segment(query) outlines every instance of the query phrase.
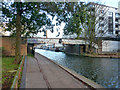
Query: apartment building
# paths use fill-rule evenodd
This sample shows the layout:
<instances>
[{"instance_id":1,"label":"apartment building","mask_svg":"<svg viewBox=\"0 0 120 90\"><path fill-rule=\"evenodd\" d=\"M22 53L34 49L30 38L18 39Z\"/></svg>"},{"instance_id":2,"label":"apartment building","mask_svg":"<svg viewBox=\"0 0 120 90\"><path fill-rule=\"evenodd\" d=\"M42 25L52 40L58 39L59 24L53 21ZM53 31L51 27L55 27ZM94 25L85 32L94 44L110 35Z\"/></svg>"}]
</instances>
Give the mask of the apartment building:
<instances>
[{"instance_id":1,"label":"apartment building","mask_svg":"<svg viewBox=\"0 0 120 90\"><path fill-rule=\"evenodd\" d=\"M118 8L110 7L110 9L108 13L109 23L108 21L109 29L108 27L109 31L108 33L111 33L116 36L120 35L120 13Z\"/></svg>"},{"instance_id":2,"label":"apartment building","mask_svg":"<svg viewBox=\"0 0 120 90\"><path fill-rule=\"evenodd\" d=\"M120 1L118 4L118 8L113 7L104 5L91 2L87 5L91 6L90 5L94 7L94 9L95 7L94 12L97 18L95 19L99 19L102 21L98 22L98 24L96 26L96 31L97 30L99 30L99 32L104 33L103 37L115 37L120 36ZM99 29L97 29L98 28L99 26Z\"/></svg>"}]
</instances>

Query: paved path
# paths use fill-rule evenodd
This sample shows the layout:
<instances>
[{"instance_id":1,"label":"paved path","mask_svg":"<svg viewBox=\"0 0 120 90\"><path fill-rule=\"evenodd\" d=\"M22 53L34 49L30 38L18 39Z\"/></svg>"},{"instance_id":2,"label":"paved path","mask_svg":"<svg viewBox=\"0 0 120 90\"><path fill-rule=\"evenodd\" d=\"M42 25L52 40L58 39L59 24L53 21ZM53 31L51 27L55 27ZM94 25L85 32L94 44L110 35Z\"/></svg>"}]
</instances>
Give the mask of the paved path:
<instances>
[{"instance_id":1,"label":"paved path","mask_svg":"<svg viewBox=\"0 0 120 90\"><path fill-rule=\"evenodd\" d=\"M71 75L65 71L55 64L48 60L46 60L48 59L44 57L39 54L36 53L35 56L35 58L31 57L27 57L27 62L26 77L26 84L25 88L88 88L88 87L78 80L76 79Z\"/></svg>"}]
</instances>

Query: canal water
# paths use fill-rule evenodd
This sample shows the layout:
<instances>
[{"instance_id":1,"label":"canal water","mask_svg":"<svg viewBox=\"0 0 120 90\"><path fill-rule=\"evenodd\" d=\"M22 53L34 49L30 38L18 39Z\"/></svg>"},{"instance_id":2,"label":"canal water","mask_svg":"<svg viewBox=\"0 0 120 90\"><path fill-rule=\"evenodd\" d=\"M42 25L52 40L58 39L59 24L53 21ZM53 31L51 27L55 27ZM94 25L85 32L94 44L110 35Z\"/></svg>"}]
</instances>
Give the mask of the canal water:
<instances>
[{"instance_id":1,"label":"canal water","mask_svg":"<svg viewBox=\"0 0 120 90\"><path fill-rule=\"evenodd\" d=\"M75 71L76 72L79 74L84 76L92 80L97 83L102 85L103 87L110 88L116 88L120 87L118 84L118 70L119 72L118 67L118 62L120 62L120 59L104 58L94 58L79 56L67 54L63 52L58 52L50 51L39 49L35 49L35 52L37 52L45 56L58 63L59 64L63 65L63 66Z\"/></svg>"}]
</instances>

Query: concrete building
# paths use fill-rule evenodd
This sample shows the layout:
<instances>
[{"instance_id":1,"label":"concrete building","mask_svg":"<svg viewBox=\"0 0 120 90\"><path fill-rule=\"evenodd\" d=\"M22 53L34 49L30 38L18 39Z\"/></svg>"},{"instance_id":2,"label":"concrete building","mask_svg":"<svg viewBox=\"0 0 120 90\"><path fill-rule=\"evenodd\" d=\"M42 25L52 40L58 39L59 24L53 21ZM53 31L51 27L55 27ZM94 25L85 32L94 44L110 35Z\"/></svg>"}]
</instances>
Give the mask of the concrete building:
<instances>
[{"instance_id":1,"label":"concrete building","mask_svg":"<svg viewBox=\"0 0 120 90\"><path fill-rule=\"evenodd\" d=\"M87 6L90 6L90 8L93 8L93 14L94 12L96 19L95 17L96 21L95 20L96 24L95 28L98 32L99 29L99 32L97 33L105 34L101 36L104 37L112 37L116 38L115 37L120 35L120 3L119 1L118 6L119 8L117 8L109 6L104 5L91 2L87 4L89 5Z\"/></svg>"}]
</instances>

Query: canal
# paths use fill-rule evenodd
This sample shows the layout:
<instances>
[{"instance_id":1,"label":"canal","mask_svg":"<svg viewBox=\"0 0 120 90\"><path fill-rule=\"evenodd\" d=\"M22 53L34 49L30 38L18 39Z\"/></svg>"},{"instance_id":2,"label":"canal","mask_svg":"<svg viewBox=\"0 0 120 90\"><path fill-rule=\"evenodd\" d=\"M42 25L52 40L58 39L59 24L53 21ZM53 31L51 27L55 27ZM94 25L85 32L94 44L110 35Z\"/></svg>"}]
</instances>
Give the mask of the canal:
<instances>
[{"instance_id":1,"label":"canal","mask_svg":"<svg viewBox=\"0 0 120 90\"><path fill-rule=\"evenodd\" d=\"M37 52L45 56L61 65L63 65L63 66L75 71L75 72L88 78L99 84L100 84L104 87L109 88L116 88L120 87L118 84L118 70L119 72L118 67L118 62L120 62L120 59L104 58L94 58L79 56L67 54L63 52L58 52L50 51L39 49L35 49L35 52Z\"/></svg>"}]
</instances>

